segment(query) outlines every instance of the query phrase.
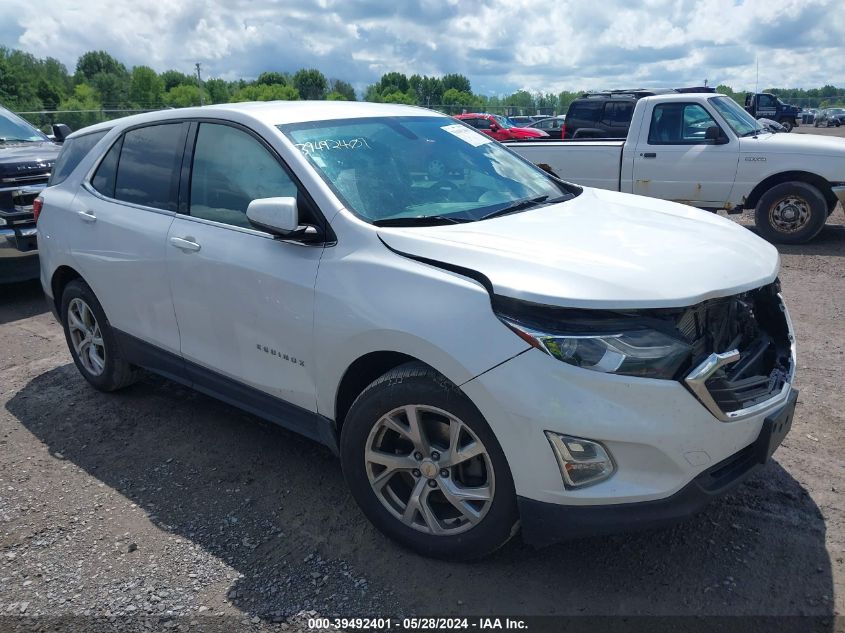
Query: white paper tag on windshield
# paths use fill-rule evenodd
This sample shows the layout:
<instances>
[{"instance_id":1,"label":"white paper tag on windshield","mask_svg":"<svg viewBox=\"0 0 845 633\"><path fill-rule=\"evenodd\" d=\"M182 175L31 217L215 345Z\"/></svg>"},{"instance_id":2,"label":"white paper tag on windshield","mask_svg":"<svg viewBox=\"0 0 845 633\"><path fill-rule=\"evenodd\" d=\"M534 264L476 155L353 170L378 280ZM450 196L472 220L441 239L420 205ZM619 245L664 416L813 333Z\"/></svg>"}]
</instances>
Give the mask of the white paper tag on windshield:
<instances>
[{"instance_id":1,"label":"white paper tag on windshield","mask_svg":"<svg viewBox=\"0 0 845 633\"><path fill-rule=\"evenodd\" d=\"M457 137L473 146L478 146L489 143L493 140L491 138L480 133L474 131L461 124L452 124L450 125L442 126L441 129Z\"/></svg>"}]
</instances>

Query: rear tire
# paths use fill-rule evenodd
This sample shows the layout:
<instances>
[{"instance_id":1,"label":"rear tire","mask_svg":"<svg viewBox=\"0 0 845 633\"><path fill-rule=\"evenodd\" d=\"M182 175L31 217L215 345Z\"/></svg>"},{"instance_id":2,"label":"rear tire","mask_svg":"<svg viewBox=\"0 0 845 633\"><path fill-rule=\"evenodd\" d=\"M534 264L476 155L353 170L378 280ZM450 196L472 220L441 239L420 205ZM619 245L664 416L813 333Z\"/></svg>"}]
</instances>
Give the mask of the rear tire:
<instances>
[{"instance_id":1,"label":"rear tire","mask_svg":"<svg viewBox=\"0 0 845 633\"><path fill-rule=\"evenodd\" d=\"M137 378L137 370L123 359L113 331L99 302L91 289L84 281L77 279L69 283L64 289L61 300L61 317L67 343L74 362L82 376L96 389L107 392L118 390L132 384Z\"/></svg>"},{"instance_id":2,"label":"rear tire","mask_svg":"<svg viewBox=\"0 0 845 633\"><path fill-rule=\"evenodd\" d=\"M755 224L760 235L772 243L797 244L807 242L820 232L828 217L826 200L820 191L814 186L804 182L794 181L776 185L763 194L755 208Z\"/></svg>"},{"instance_id":3,"label":"rear tire","mask_svg":"<svg viewBox=\"0 0 845 633\"><path fill-rule=\"evenodd\" d=\"M517 531L518 515L514 485L504 453L482 415L458 387L426 365L414 361L393 369L368 386L351 406L342 428L340 449L343 472L354 498L368 519L385 535L422 555L451 560L469 560L484 557L504 545Z\"/></svg>"}]
</instances>

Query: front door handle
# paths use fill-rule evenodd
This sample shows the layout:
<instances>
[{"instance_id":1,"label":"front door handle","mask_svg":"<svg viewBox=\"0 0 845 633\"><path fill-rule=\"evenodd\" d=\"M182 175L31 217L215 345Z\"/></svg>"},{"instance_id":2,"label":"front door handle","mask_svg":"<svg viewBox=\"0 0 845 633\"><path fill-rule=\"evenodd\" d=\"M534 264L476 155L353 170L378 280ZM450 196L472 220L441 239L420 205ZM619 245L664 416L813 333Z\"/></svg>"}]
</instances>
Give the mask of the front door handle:
<instances>
[{"instance_id":1,"label":"front door handle","mask_svg":"<svg viewBox=\"0 0 845 633\"><path fill-rule=\"evenodd\" d=\"M640 155L644 158L656 158L656 153L654 152L645 152L647 153L643 153Z\"/></svg>"},{"instance_id":2,"label":"front door handle","mask_svg":"<svg viewBox=\"0 0 845 633\"><path fill-rule=\"evenodd\" d=\"M177 237L171 237L169 240L171 245L185 252L198 252L201 248L200 244L194 241L192 237L181 238Z\"/></svg>"},{"instance_id":3,"label":"front door handle","mask_svg":"<svg viewBox=\"0 0 845 633\"><path fill-rule=\"evenodd\" d=\"M91 223L95 222L97 218L91 210L82 210L77 212L79 217L84 221Z\"/></svg>"}]
</instances>

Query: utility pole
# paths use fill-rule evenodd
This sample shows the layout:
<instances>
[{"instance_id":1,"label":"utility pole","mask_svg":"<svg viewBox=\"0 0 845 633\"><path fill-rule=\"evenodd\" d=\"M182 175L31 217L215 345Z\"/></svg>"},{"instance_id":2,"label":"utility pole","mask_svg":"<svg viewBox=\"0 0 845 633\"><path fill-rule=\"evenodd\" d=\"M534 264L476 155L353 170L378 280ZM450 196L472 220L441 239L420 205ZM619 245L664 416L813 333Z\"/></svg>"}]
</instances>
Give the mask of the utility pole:
<instances>
[{"instance_id":1,"label":"utility pole","mask_svg":"<svg viewBox=\"0 0 845 633\"><path fill-rule=\"evenodd\" d=\"M201 71L201 65L198 61L195 65L200 97L200 106L204 106L203 90L202 86Z\"/></svg>"}]
</instances>

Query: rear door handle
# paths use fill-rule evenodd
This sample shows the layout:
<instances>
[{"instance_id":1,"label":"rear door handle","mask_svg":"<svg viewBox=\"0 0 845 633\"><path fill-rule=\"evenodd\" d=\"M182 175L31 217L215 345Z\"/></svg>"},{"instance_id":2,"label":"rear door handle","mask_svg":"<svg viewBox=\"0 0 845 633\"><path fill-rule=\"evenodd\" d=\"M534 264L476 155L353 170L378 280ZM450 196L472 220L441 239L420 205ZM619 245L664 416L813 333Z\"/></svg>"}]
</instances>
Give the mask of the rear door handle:
<instances>
[{"instance_id":1,"label":"rear door handle","mask_svg":"<svg viewBox=\"0 0 845 633\"><path fill-rule=\"evenodd\" d=\"M644 158L656 158L656 153L654 152L645 152L647 153L643 153L640 155Z\"/></svg>"},{"instance_id":2,"label":"rear door handle","mask_svg":"<svg viewBox=\"0 0 845 633\"><path fill-rule=\"evenodd\" d=\"M91 210L82 210L77 212L79 217L84 221L91 223L95 222L97 218Z\"/></svg>"},{"instance_id":3,"label":"rear door handle","mask_svg":"<svg viewBox=\"0 0 845 633\"><path fill-rule=\"evenodd\" d=\"M173 246L185 252L200 252L201 246L190 237L183 238L175 237L171 237L169 240Z\"/></svg>"}]
</instances>

